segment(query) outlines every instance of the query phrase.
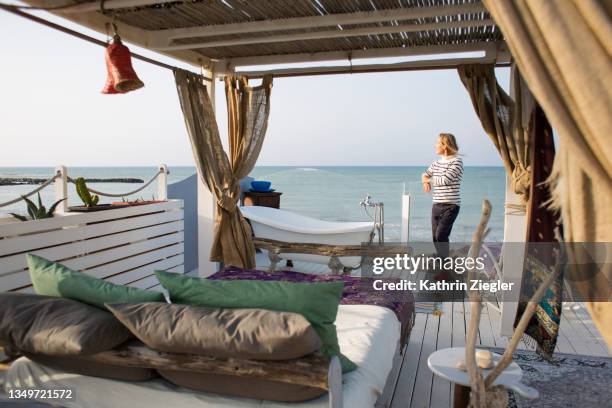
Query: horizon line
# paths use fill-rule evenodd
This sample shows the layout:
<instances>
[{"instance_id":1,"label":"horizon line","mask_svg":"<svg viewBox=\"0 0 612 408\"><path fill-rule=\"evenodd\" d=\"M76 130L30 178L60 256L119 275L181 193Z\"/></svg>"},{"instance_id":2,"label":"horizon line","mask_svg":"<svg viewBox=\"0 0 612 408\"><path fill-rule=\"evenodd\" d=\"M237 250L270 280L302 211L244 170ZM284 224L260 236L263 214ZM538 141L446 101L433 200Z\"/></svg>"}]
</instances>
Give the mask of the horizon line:
<instances>
[{"instance_id":1,"label":"horizon line","mask_svg":"<svg viewBox=\"0 0 612 408\"><path fill-rule=\"evenodd\" d=\"M373 164L327 164L323 165L307 164L261 164L254 167L308 167L312 168L323 167L426 167L430 164L417 164L407 165L393 164L389 165ZM87 166L81 165L66 165L66 167L81 168L145 168L156 167L160 164L153 164L149 165L92 165ZM54 168L57 166L0 166L0 169L19 168ZM464 167L491 167L504 168L504 165L476 164L465 164ZM179 164L175 165L171 164L165 164L169 167L174 167L195 168L195 165L189 165Z\"/></svg>"}]
</instances>

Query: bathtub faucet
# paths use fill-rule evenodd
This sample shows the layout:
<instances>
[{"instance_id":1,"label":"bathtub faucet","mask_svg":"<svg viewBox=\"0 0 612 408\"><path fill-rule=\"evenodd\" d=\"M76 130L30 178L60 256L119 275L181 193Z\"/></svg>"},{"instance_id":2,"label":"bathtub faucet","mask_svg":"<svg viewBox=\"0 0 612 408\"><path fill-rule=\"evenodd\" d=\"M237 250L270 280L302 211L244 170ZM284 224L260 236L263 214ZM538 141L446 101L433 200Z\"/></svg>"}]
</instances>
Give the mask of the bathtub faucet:
<instances>
[{"instance_id":1,"label":"bathtub faucet","mask_svg":"<svg viewBox=\"0 0 612 408\"><path fill-rule=\"evenodd\" d=\"M373 240L375 231L379 232L378 233L378 239L380 245L384 243L384 202L374 202L368 193L360 203L369 218L373 220L373 228L370 241L371 243ZM374 207L374 217L371 216L368 211L368 207Z\"/></svg>"}]
</instances>

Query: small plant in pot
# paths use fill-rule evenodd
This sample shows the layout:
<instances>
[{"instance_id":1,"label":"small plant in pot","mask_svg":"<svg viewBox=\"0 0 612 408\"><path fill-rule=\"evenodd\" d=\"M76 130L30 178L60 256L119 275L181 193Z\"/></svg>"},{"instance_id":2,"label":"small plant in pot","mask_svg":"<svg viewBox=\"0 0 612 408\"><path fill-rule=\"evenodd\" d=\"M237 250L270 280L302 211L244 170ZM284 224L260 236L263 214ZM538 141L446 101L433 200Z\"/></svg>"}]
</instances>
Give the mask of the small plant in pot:
<instances>
[{"instance_id":1,"label":"small plant in pot","mask_svg":"<svg viewBox=\"0 0 612 408\"><path fill-rule=\"evenodd\" d=\"M75 183L77 192L79 196L87 208L88 207L92 207L98 204L99 199L99 195L92 195L89 190L83 177L79 177Z\"/></svg>"},{"instance_id":2,"label":"small plant in pot","mask_svg":"<svg viewBox=\"0 0 612 408\"><path fill-rule=\"evenodd\" d=\"M27 206L27 211L30 218L26 216L14 213L9 213L14 217L21 221L26 221L50 218L54 217L54 213L57 207L62 201L66 200L66 198L57 201L47 210L43 204L39 192L38 195L38 206L33 202L26 197L22 195L22 199L26 202Z\"/></svg>"},{"instance_id":3,"label":"small plant in pot","mask_svg":"<svg viewBox=\"0 0 612 408\"><path fill-rule=\"evenodd\" d=\"M122 201L118 202L113 202L112 205L133 206L158 203L163 202L163 200L155 200L155 196L152 196L151 200L146 200L142 197L137 198L136 200L130 201L125 199L125 197L122 197Z\"/></svg>"},{"instance_id":4,"label":"small plant in pot","mask_svg":"<svg viewBox=\"0 0 612 408\"><path fill-rule=\"evenodd\" d=\"M112 206L111 204L99 204L99 196L91 193L91 192L87 186L84 177L80 177L75 180L76 191L79 197L85 205L81 206L73 206L69 207L69 211L80 212L89 212L117 208L121 207Z\"/></svg>"}]
</instances>

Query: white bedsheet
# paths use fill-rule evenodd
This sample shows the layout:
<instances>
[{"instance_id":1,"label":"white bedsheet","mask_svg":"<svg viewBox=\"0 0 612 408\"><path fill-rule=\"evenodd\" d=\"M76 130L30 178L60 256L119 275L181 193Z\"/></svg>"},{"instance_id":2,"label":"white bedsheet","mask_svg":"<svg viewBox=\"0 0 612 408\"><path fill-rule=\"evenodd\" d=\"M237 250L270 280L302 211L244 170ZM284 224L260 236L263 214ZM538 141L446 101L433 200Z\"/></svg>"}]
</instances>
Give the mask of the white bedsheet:
<instances>
[{"instance_id":1,"label":"white bedsheet","mask_svg":"<svg viewBox=\"0 0 612 408\"><path fill-rule=\"evenodd\" d=\"M298 407L303 408L322 408L328 406L328 395L302 403L282 403L222 396L214 394L196 392L174 386L162 380L134 383L123 382L60 372L32 362L26 358L20 358L12 364L5 381L5 387L56 389L74 389L76 396L74 400L63 402L65 407L94 408L192 408L232 407L249 408L253 407L278 408ZM340 346L343 353L358 365L358 369L343 376L343 399L345 408L373 407L376 400L383 390L388 374L391 370L393 357L400 335L400 323L392 311L383 307L367 305L340 305L336 323Z\"/></svg>"}]
</instances>

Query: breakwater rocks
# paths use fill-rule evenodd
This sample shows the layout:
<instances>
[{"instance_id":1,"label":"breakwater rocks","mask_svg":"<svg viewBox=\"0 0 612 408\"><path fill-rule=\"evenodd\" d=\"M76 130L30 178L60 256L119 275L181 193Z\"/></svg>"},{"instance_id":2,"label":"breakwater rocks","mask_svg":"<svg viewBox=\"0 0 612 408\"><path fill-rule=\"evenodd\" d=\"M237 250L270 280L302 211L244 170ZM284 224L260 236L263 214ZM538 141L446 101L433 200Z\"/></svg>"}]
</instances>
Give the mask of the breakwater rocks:
<instances>
[{"instance_id":1,"label":"breakwater rocks","mask_svg":"<svg viewBox=\"0 0 612 408\"><path fill-rule=\"evenodd\" d=\"M38 178L22 177L18 177L4 178L0 177L0 186L21 185L32 185L41 184L48 180L46 179ZM144 183L144 180L136 178L87 178L84 180L88 183Z\"/></svg>"}]
</instances>

